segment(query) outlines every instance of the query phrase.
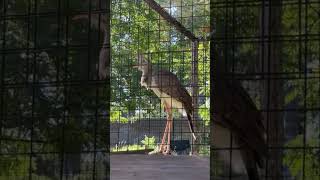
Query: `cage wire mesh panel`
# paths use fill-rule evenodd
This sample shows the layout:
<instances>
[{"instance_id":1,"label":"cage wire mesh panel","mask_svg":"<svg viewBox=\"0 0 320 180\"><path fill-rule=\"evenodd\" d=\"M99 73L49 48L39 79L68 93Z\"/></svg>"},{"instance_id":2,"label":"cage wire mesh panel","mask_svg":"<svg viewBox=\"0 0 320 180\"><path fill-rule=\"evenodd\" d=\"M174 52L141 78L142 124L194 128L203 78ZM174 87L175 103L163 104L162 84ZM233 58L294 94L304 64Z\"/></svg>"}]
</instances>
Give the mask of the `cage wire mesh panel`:
<instances>
[{"instance_id":1,"label":"cage wire mesh panel","mask_svg":"<svg viewBox=\"0 0 320 180\"><path fill-rule=\"evenodd\" d=\"M209 43L206 41L200 42L197 49L198 53L197 67L192 70L192 41L168 22L168 20L164 18L147 4L143 1L114 0L112 3L112 26L111 30L112 54L112 75L111 82L112 90L110 134L111 152L115 152L147 150L148 151L155 149L160 142L166 126L166 114L158 96L150 89L148 90L140 84L141 72L132 67L139 62L137 56L138 52L142 53L146 59L152 64L154 69L164 69L169 71L176 75L184 88L186 88L190 95L195 92L194 96L197 100L198 104L195 108L196 135L199 139L195 151L201 154L209 154L209 102L210 98L209 87L210 79L209 74L210 70L209 63ZM156 2L168 13L190 31L197 37L204 36L209 28L209 1L191 0L184 1L176 0L161 0ZM187 154L191 151L190 146L192 143L191 134L189 129L187 117L182 116L178 111L174 110L173 114L172 147L179 154ZM195 74L197 81L193 84L192 78Z\"/></svg>"},{"instance_id":2,"label":"cage wire mesh panel","mask_svg":"<svg viewBox=\"0 0 320 180\"><path fill-rule=\"evenodd\" d=\"M0 7L0 41L1 47L0 54L1 64L0 75L1 79L0 124L0 180L35 179L107 179L108 171L107 145L109 145L107 111L108 99L106 80L100 78L98 70L99 52L103 45L104 32L100 30L107 24L100 23L94 24L94 21L98 22L107 16L108 3L101 1L90 0L86 1L68 0L38 0L20 1L2 0Z\"/></svg>"},{"instance_id":3,"label":"cage wire mesh panel","mask_svg":"<svg viewBox=\"0 0 320 180\"><path fill-rule=\"evenodd\" d=\"M320 40L319 1L245 1L211 0L212 19L211 24L215 32L211 42L221 49L217 55L213 55L213 64L216 65L219 60L225 65L226 72L224 78L240 82L255 104L263 115L263 123L267 133L266 140L269 154L269 158L263 162L265 168L260 169L259 174L260 179L273 179L307 180L320 179L320 150L319 146L320 120L320 106L319 102L320 90L320 59ZM231 138L227 147L218 147L212 146L211 153L211 179L247 179L245 169L239 173L234 165L237 161L233 153L244 148L231 146ZM225 155L229 162L222 162L221 154ZM216 141L220 137L215 137L213 132L212 142ZM233 95L240 92L233 89ZM235 99L232 104L240 104ZM240 117L231 120L239 121ZM216 89L212 87L213 95ZM251 131L250 128L244 131Z\"/></svg>"}]
</instances>

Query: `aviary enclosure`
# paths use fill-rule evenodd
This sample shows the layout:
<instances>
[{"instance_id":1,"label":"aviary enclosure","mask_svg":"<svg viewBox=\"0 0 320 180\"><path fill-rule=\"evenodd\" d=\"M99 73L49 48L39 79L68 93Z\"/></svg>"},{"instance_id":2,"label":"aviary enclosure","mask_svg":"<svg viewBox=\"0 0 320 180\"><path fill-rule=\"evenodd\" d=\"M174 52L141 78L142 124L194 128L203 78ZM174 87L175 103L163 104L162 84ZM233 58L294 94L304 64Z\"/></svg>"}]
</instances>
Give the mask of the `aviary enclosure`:
<instances>
[{"instance_id":1,"label":"aviary enclosure","mask_svg":"<svg viewBox=\"0 0 320 180\"><path fill-rule=\"evenodd\" d=\"M138 63L137 54L142 52L146 58L157 68L166 69L176 74L181 83L192 95L195 102L195 113L197 124L197 134L201 137L199 143L199 153L205 153L209 154L209 138L210 70L209 45L208 41L190 40L187 34L181 33L170 23L171 19L165 18L146 3L142 1L113 1L112 8L111 40L112 44L111 83L112 90L110 136L111 144L111 152L152 149L159 143L164 130L166 119L163 105L161 105L160 98L156 96L153 92L140 85L140 81L141 73L132 66ZM207 33L203 31L209 29L209 1L198 2L188 1L161 1L156 4L178 23L181 23L181 27L192 34L195 38L201 38ZM174 120L172 141L176 141L183 146L184 140L191 142L191 134L188 126L187 119L176 112L173 113ZM184 152L189 155L191 147ZM188 143L184 146L189 146Z\"/></svg>"},{"instance_id":2,"label":"aviary enclosure","mask_svg":"<svg viewBox=\"0 0 320 180\"><path fill-rule=\"evenodd\" d=\"M209 157L209 138L210 130L209 122L210 92L210 74L209 41L205 39L210 28L209 1L195 1L191 0L183 1L173 1L169 0L157 1L121 1L114 0L112 4L111 35L112 53L111 72L111 86L112 90L111 97L110 135L111 155L111 179L123 179L127 173L137 179L146 178L149 173L151 178L157 178L152 176L158 168L166 168L166 164L155 165L160 162L170 161L173 171L185 173L186 178L197 178L189 173L193 168L181 164L184 160L179 158L172 160L155 159L151 161L147 154L161 147L163 133L170 131L165 129L168 116L165 106L161 101L162 95L156 95L151 89L147 90L140 82L141 72L133 66L139 63L138 56L139 52L153 65L153 69L164 69L176 75L182 87L186 89L191 96L194 110L192 114L196 133L197 141L193 140L188 124L187 116L182 116L178 111L182 109L173 109L173 121L170 142L166 142L171 148L171 156L185 156L194 153ZM193 174L203 175L209 179L209 158L200 165L204 171ZM161 79L169 79L169 77L160 75L155 77L164 83ZM145 164L155 168L148 171L141 170L147 168ZM174 180L179 173L167 177ZM133 168L134 170L120 171L124 169ZM133 154L144 154L140 156L130 156ZM167 86L160 82L159 86ZM181 171L182 166L187 168ZM127 164L135 162L132 166ZM139 168L138 172L132 172ZM145 163L145 159L150 160Z\"/></svg>"},{"instance_id":3,"label":"aviary enclosure","mask_svg":"<svg viewBox=\"0 0 320 180\"><path fill-rule=\"evenodd\" d=\"M160 10L148 0L116 0L110 1L92 0L1 0L0 6L0 180L37 179L109 179L110 168L131 165L128 169L113 169L110 174L113 179L121 178L144 159L150 158L152 163L137 170L151 180L154 175L163 177L151 168L157 168L157 172L168 172L167 179L171 177L209 179L208 164L201 160L210 157L210 179L247 179L247 175L234 173L233 165L236 159L231 153L242 149L233 146L217 147L212 144L222 136L215 136L213 114L217 108L214 103L219 85L217 77L239 82L263 116L269 156L263 163L266 168L259 170L260 179L313 180L320 179L320 6L320 2L311 0L260 0L157 0ZM146 155L158 147L165 127L167 115L159 97L140 84L141 73L135 67L138 53L142 53L154 66L174 73L191 96L195 108L193 115L197 139L193 140L185 117L174 110L171 141L172 155ZM229 156L228 163L221 161L221 152ZM131 170L129 179L134 179L137 172ZM126 157L139 157L130 163ZM238 92L231 88L230 98ZM223 77L215 72L223 69Z\"/></svg>"}]
</instances>

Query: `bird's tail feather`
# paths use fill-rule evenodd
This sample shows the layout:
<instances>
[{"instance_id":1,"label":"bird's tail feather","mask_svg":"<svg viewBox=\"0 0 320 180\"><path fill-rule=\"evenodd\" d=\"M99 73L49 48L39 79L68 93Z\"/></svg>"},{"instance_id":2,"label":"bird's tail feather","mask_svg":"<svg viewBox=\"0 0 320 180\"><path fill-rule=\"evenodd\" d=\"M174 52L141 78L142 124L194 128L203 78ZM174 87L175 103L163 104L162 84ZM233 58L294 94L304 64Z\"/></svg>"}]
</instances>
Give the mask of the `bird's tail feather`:
<instances>
[{"instance_id":1,"label":"bird's tail feather","mask_svg":"<svg viewBox=\"0 0 320 180\"><path fill-rule=\"evenodd\" d=\"M190 130L193 136L194 140L196 140L195 131L194 133L194 128L191 115L190 113L187 113L188 122Z\"/></svg>"},{"instance_id":2,"label":"bird's tail feather","mask_svg":"<svg viewBox=\"0 0 320 180\"><path fill-rule=\"evenodd\" d=\"M242 157L246 168L247 173L249 180L260 180L259 175L255 160L254 161L254 156L247 150L241 150Z\"/></svg>"},{"instance_id":3,"label":"bird's tail feather","mask_svg":"<svg viewBox=\"0 0 320 180\"><path fill-rule=\"evenodd\" d=\"M256 167L254 168L248 168L247 171L249 179L250 180L259 180L259 177L257 168Z\"/></svg>"}]
</instances>

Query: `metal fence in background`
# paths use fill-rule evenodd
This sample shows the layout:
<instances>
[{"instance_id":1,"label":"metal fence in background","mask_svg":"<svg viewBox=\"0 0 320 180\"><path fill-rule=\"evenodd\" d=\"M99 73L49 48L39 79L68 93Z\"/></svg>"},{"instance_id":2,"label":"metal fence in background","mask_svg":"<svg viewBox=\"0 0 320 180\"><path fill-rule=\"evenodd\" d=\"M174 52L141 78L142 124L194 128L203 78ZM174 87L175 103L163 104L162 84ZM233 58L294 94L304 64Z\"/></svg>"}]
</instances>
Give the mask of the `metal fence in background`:
<instances>
[{"instance_id":1,"label":"metal fence in background","mask_svg":"<svg viewBox=\"0 0 320 180\"><path fill-rule=\"evenodd\" d=\"M122 152L152 149L160 143L166 123L166 114L159 98L151 91L140 85L141 72L131 66L138 63L137 52L144 53L146 59L150 61L156 69L164 69L168 70L176 75L184 87L188 90L189 94L195 98L194 102L198 102L195 106L197 136L199 136L200 141L196 142L197 146L197 152L203 154L209 154L209 106L210 99L209 86L210 80L209 45L208 41L201 41L197 47L193 49L193 40L190 36L198 38L204 37L209 29L209 1L198 1L194 0L180 1L169 0L159 1L132 1L116 0L112 2L112 30L111 34L112 42L112 79L111 86L112 90L111 107L111 122L110 126L111 152ZM187 118L175 111L173 117L173 133L172 137L173 149L179 146L190 147L179 153L188 154L191 150L190 144L193 144L188 124ZM194 53L197 53L197 59L194 61Z\"/></svg>"}]
</instances>

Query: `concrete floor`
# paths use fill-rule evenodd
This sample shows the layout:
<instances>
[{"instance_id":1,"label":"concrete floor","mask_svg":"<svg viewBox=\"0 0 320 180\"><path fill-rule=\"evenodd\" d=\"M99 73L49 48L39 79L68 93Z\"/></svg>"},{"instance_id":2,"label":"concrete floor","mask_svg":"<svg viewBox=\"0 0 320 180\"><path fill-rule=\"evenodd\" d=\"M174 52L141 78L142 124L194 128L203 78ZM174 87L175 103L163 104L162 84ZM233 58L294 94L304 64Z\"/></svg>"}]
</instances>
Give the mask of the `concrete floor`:
<instances>
[{"instance_id":1,"label":"concrete floor","mask_svg":"<svg viewBox=\"0 0 320 180\"><path fill-rule=\"evenodd\" d=\"M111 164L111 180L210 180L209 168L210 170L209 158L200 157L196 156L171 156L155 155L133 154L119 154L110 156Z\"/></svg>"}]
</instances>

